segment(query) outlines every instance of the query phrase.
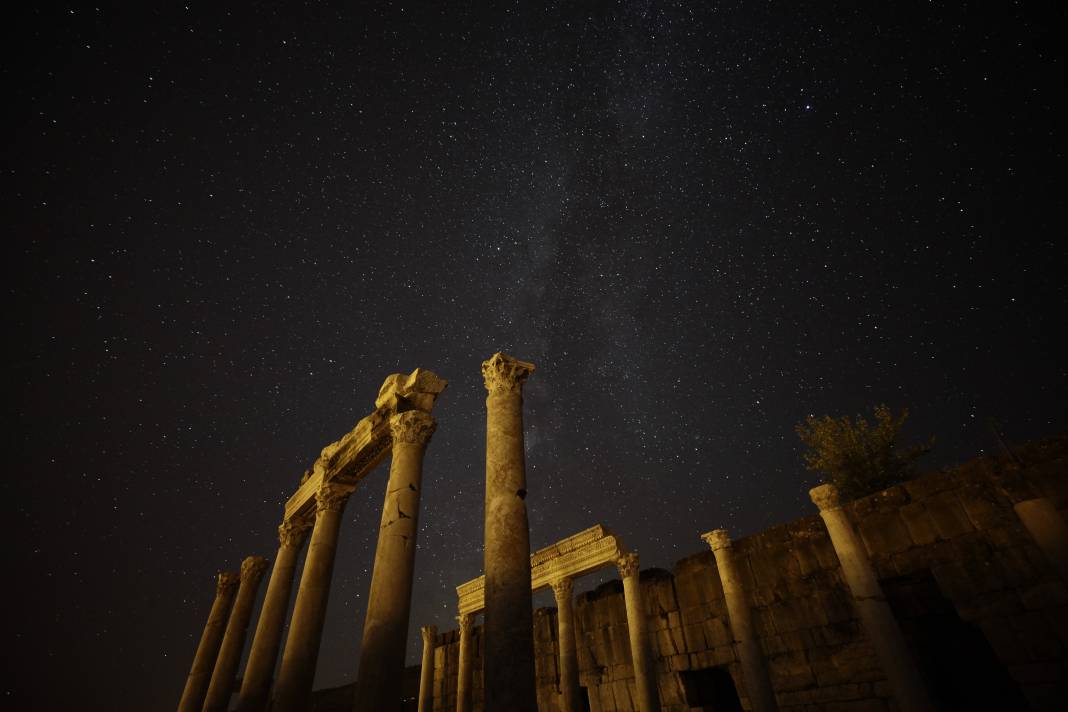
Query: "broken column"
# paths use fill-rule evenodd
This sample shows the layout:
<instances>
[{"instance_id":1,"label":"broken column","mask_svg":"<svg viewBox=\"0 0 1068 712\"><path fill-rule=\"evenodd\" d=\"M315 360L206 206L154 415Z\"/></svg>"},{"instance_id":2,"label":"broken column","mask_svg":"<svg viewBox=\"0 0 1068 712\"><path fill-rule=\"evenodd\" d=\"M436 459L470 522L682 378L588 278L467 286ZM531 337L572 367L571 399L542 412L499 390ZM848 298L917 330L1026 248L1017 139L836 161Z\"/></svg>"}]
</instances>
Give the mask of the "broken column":
<instances>
[{"instance_id":1,"label":"broken column","mask_svg":"<svg viewBox=\"0 0 1068 712\"><path fill-rule=\"evenodd\" d=\"M219 572L217 581L216 595L200 640L178 707L178 712L200 712L216 662L220 646L222 642L230 610L239 581L239 574L229 572Z\"/></svg>"},{"instance_id":2,"label":"broken column","mask_svg":"<svg viewBox=\"0 0 1068 712\"><path fill-rule=\"evenodd\" d=\"M639 556L632 552L621 555L617 562L617 567L623 582L629 638L636 685L638 708L640 712L660 712L660 703L655 670L655 663L650 650L641 597Z\"/></svg>"},{"instance_id":3,"label":"broken column","mask_svg":"<svg viewBox=\"0 0 1068 712\"><path fill-rule=\"evenodd\" d=\"M810 497L818 507L841 565L842 574L851 592L857 614L872 644L895 697L899 709L920 712L926 712L934 710L919 672L907 647L901 630L886 600L864 546L841 506L837 489L834 485L824 484L810 490Z\"/></svg>"},{"instance_id":4,"label":"broken column","mask_svg":"<svg viewBox=\"0 0 1068 712\"><path fill-rule=\"evenodd\" d=\"M559 658L561 705L563 712L581 712L580 687L579 681L572 595L573 591L573 580L567 576L551 583L557 605Z\"/></svg>"},{"instance_id":5,"label":"broken column","mask_svg":"<svg viewBox=\"0 0 1068 712\"><path fill-rule=\"evenodd\" d=\"M239 712L261 712L266 709L292 589L298 556L313 522L299 517L294 520L286 520L278 527L279 547L266 592L264 601L246 665L241 687L238 705Z\"/></svg>"},{"instance_id":6,"label":"broken column","mask_svg":"<svg viewBox=\"0 0 1068 712\"><path fill-rule=\"evenodd\" d=\"M233 691L247 630L259 585L268 563L265 558L252 556L243 560L240 571L240 584L209 686L203 708L203 712L225 712L228 708Z\"/></svg>"},{"instance_id":7,"label":"broken column","mask_svg":"<svg viewBox=\"0 0 1068 712\"><path fill-rule=\"evenodd\" d=\"M717 569L726 600L730 628L736 643L746 682L746 689L751 708L756 712L776 712L778 708L766 661L753 625L750 610L734 558L730 539L725 529L718 529L701 535L714 553Z\"/></svg>"},{"instance_id":8,"label":"broken column","mask_svg":"<svg viewBox=\"0 0 1068 712\"><path fill-rule=\"evenodd\" d=\"M1044 497L1017 502L1014 509L1027 530L1048 560L1066 584L1068 584L1068 526L1051 499Z\"/></svg>"},{"instance_id":9,"label":"broken column","mask_svg":"<svg viewBox=\"0 0 1068 712\"><path fill-rule=\"evenodd\" d=\"M421 660L419 693L417 707L417 712L432 712L433 706L434 653L437 631L436 626L430 625L421 628L423 644L423 651Z\"/></svg>"},{"instance_id":10,"label":"broken column","mask_svg":"<svg viewBox=\"0 0 1068 712\"><path fill-rule=\"evenodd\" d=\"M526 488L522 402L522 386L535 366L498 352L481 365L487 392L487 419L484 570L485 574L484 649L485 706L487 710L508 710L512 712L537 712L535 679L529 529L525 500Z\"/></svg>"},{"instance_id":11,"label":"broken column","mask_svg":"<svg viewBox=\"0 0 1068 712\"><path fill-rule=\"evenodd\" d=\"M424 454L436 426L434 417L418 409L391 415L392 460L380 527L364 626L359 667L354 693L354 710L370 712L396 709L400 706L410 610Z\"/></svg>"},{"instance_id":12,"label":"broken column","mask_svg":"<svg viewBox=\"0 0 1068 712\"><path fill-rule=\"evenodd\" d=\"M343 509L349 497L355 489L354 485L333 484L328 482L322 484L316 494L316 516L275 689L272 712L302 712L311 708L311 695L327 604Z\"/></svg>"},{"instance_id":13,"label":"broken column","mask_svg":"<svg viewBox=\"0 0 1068 712\"><path fill-rule=\"evenodd\" d=\"M470 712L471 706L472 658L471 639L474 614L467 613L457 616L460 635L459 641L457 693L456 712Z\"/></svg>"}]
</instances>

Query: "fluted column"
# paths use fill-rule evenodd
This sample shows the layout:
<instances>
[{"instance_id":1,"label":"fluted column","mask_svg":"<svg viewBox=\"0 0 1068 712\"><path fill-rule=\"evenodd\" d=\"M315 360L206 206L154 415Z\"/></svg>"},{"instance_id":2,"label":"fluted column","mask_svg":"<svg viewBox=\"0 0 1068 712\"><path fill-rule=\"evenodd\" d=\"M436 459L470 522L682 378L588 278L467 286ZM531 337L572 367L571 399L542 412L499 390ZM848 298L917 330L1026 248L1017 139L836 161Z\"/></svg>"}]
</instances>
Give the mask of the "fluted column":
<instances>
[{"instance_id":1,"label":"fluted column","mask_svg":"<svg viewBox=\"0 0 1068 712\"><path fill-rule=\"evenodd\" d=\"M899 626L887 602L865 549L840 504L837 488L829 483L810 490L810 497L818 507L841 565L843 577L850 589L858 616L874 648L900 709L912 712L928 712L934 710L921 677L907 646Z\"/></svg>"},{"instance_id":2,"label":"fluted column","mask_svg":"<svg viewBox=\"0 0 1068 712\"><path fill-rule=\"evenodd\" d=\"M471 640L474 614L460 614L457 618L459 624L460 634L458 657L458 669L457 692L456 712L471 712L472 657Z\"/></svg>"},{"instance_id":3,"label":"fluted column","mask_svg":"<svg viewBox=\"0 0 1068 712\"><path fill-rule=\"evenodd\" d=\"M1068 584L1068 526L1050 498L1043 497L1017 502L1014 508L1025 527L1064 582Z\"/></svg>"},{"instance_id":4,"label":"fluted column","mask_svg":"<svg viewBox=\"0 0 1068 712\"><path fill-rule=\"evenodd\" d=\"M293 583L298 555L312 525L311 519L286 520L278 527L279 547L250 651L243 678L238 705L239 712L261 712L266 709Z\"/></svg>"},{"instance_id":5,"label":"fluted column","mask_svg":"<svg viewBox=\"0 0 1068 712\"><path fill-rule=\"evenodd\" d=\"M311 707L310 699L327 605L338 538L344 506L355 487L351 485L324 483L316 494L317 503L316 516L276 685L272 712L303 712Z\"/></svg>"},{"instance_id":6,"label":"fluted column","mask_svg":"<svg viewBox=\"0 0 1068 712\"><path fill-rule=\"evenodd\" d=\"M214 668L239 580L238 573L220 572L217 580L216 595L204 629L178 706L178 712L200 712Z\"/></svg>"},{"instance_id":7,"label":"fluted column","mask_svg":"<svg viewBox=\"0 0 1068 712\"><path fill-rule=\"evenodd\" d=\"M534 658L529 529L525 499L527 492L525 469L522 405L522 385L535 367L498 352L481 365L487 391L487 423L484 552L485 596L483 650L486 709L514 712L537 712Z\"/></svg>"},{"instance_id":8,"label":"fluted column","mask_svg":"<svg viewBox=\"0 0 1068 712\"><path fill-rule=\"evenodd\" d=\"M257 591L268 563L265 558L252 556L245 559L242 563L240 571L240 584L209 686L203 709L204 712L226 712L229 706L230 699L234 691L236 676Z\"/></svg>"},{"instance_id":9,"label":"fluted column","mask_svg":"<svg viewBox=\"0 0 1068 712\"><path fill-rule=\"evenodd\" d=\"M650 648L641 598L639 557L636 553L625 553L618 559L617 566L623 582L630 645L640 712L660 712L660 703L654 663Z\"/></svg>"},{"instance_id":10,"label":"fluted column","mask_svg":"<svg viewBox=\"0 0 1068 712\"><path fill-rule=\"evenodd\" d=\"M392 415L390 425L393 442L390 475L386 490L364 626L353 708L357 712L374 712L398 709L402 699L401 691L408 631L422 479L422 466L425 450L436 427L435 419L426 412L413 410Z\"/></svg>"},{"instance_id":11,"label":"fluted column","mask_svg":"<svg viewBox=\"0 0 1068 712\"><path fill-rule=\"evenodd\" d=\"M737 569L729 536L723 528L701 535L713 551L728 610L729 624L737 646L745 677L747 694L753 712L777 712L778 708L767 665L752 622L751 613Z\"/></svg>"},{"instance_id":12,"label":"fluted column","mask_svg":"<svg viewBox=\"0 0 1068 712\"><path fill-rule=\"evenodd\" d=\"M573 579L566 577L551 583L557 605L560 685L562 708L563 712L581 712L580 689L574 624L572 595L573 591Z\"/></svg>"},{"instance_id":13,"label":"fluted column","mask_svg":"<svg viewBox=\"0 0 1068 712\"><path fill-rule=\"evenodd\" d=\"M420 683L417 710L419 712L432 712L433 708L434 651L437 634L437 626L429 625L421 628L423 647L420 675Z\"/></svg>"}]
</instances>

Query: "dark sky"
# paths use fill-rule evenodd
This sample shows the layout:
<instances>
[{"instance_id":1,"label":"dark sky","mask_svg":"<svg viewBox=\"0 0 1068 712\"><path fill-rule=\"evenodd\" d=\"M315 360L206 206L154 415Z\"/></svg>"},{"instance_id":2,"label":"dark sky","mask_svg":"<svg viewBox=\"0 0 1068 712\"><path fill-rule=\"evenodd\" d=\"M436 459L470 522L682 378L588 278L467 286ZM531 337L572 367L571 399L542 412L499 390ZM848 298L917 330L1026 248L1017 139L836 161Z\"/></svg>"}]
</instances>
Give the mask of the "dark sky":
<instances>
[{"instance_id":1,"label":"dark sky","mask_svg":"<svg viewBox=\"0 0 1068 712\"><path fill-rule=\"evenodd\" d=\"M421 624L454 627L455 586L481 573L485 411L480 362L499 349L537 364L525 392L532 546L541 547L598 522L615 529L651 568L705 548L697 534L723 525L738 537L813 512L793 426L806 415L869 413L876 402L911 408L910 434L939 438L929 466L957 462L994 446L985 420L997 417L1011 441L1046 435L1066 428L1065 278L1062 108L1061 10L1050 3L862 3L860 9L802 2L564 4L465 10L456 3L282 7L192 3L159 9L51 8L9 17L4 165L11 437L17 465L3 482L10 522L3 699L40 709L163 710L175 707L213 596L215 574L252 554L274 557L282 504L319 451L367 414L386 375L427 367L452 382L435 409L439 425L426 459L409 658L415 662ZM387 465L349 501L340 545L316 685L342 685L354 676ZM611 574L580 581L584 591Z\"/></svg>"}]
</instances>

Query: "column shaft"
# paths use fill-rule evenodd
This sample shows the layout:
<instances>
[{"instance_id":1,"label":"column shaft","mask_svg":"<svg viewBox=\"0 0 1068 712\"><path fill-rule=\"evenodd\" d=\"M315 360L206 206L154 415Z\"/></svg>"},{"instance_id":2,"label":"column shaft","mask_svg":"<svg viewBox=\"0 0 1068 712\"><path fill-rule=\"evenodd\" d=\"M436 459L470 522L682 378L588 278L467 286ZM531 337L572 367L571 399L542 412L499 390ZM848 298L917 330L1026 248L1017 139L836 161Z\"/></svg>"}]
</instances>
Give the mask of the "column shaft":
<instances>
[{"instance_id":1,"label":"column shaft","mask_svg":"<svg viewBox=\"0 0 1068 712\"><path fill-rule=\"evenodd\" d=\"M272 712L303 712L311 707L311 695L327 604L344 504L353 490L351 486L324 484L317 495L317 512L276 685Z\"/></svg>"},{"instance_id":2,"label":"column shaft","mask_svg":"<svg viewBox=\"0 0 1068 712\"><path fill-rule=\"evenodd\" d=\"M417 712L432 712L433 708L434 652L438 629L434 626L426 626L421 629L423 641L423 649L420 673L420 683L417 707Z\"/></svg>"},{"instance_id":3,"label":"column shaft","mask_svg":"<svg viewBox=\"0 0 1068 712\"><path fill-rule=\"evenodd\" d=\"M456 707L456 712L471 712L472 651L471 646L471 640L473 624L473 614L463 614L458 617L460 628L460 634L458 660L457 698Z\"/></svg>"},{"instance_id":4,"label":"column shaft","mask_svg":"<svg viewBox=\"0 0 1068 712\"><path fill-rule=\"evenodd\" d=\"M580 690L572 600L573 584L572 579L566 578L552 584L557 605L560 682L561 699L563 712L581 712Z\"/></svg>"},{"instance_id":5,"label":"column shaft","mask_svg":"<svg viewBox=\"0 0 1068 712\"><path fill-rule=\"evenodd\" d=\"M525 469L521 388L534 366L498 353L482 364L487 390L487 423L484 568L485 576L484 649L485 709L515 712L537 712L534 658L529 529L525 499L527 492Z\"/></svg>"},{"instance_id":6,"label":"column shaft","mask_svg":"<svg viewBox=\"0 0 1068 712\"><path fill-rule=\"evenodd\" d=\"M737 568L730 540L725 530L716 530L702 536L713 551L727 606L730 627L736 642L745 677L747 695L753 712L777 712L778 708L766 661L752 622L751 613Z\"/></svg>"},{"instance_id":7,"label":"column shaft","mask_svg":"<svg viewBox=\"0 0 1068 712\"><path fill-rule=\"evenodd\" d=\"M266 709L290 598L299 553L311 523L286 521L279 528L280 545L268 585L262 609L251 647L241 687L238 705L239 712L262 712Z\"/></svg>"},{"instance_id":8,"label":"column shaft","mask_svg":"<svg viewBox=\"0 0 1068 712\"><path fill-rule=\"evenodd\" d=\"M215 599L199 643L178 707L178 712L200 712L216 662L239 579L237 573L219 573Z\"/></svg>"},{"instance_id":9,"label":"column shaft","mask_svg":"<svg viewBox=\"0 0 1068 712\"><path fill-rule=\"evenodd\" d=\"M257 591L268 561L261 557L248 557L242 562L240 578L240 584L209 686L203 708L203 712L226 712L229 708L229 703L234 690L236 676Z\"/></svg>"},{"instance_id":10,"label":"column shaft","mask_svg":"<svg viewBox=\"0 0 1068 712\"><path fill-rule=\"evenodd\" d=\"M434 418L423 411L408 411L391 416L390 425L393 438L392 460L381 521L363 633L359 667L354 693L354 710L361 712L398 709L402 701L401 692L407 642L422 479L422 465L426 447L435 428Z\"/></svg>"},{"instance_id":11,"label":"column shaft","mask_svg":"<svg viewBox=\"0 0 1068 712\"><path fill-rule=\"evenodd\" d=\"M887 602L863 545L839 502L837 490L833 485L822 485L810 491L810 495L819 508L842 568L843 577L851 591L858 616L874 648L883 670L893 691L899 708L911 712L933 712L934 708L928 697L926 689L900 628Z\"/></svg>"},{"instance_id":12,"label":"column shaft","mask_svg":"<svg viewBox=\"0 0 1068 712\"><path fill-rule=\"evenodd\" d=\"M640 712L660 712L660 703L654 663L651 653L641 598L640 578L638 558L636 554L630 553L621 557L618 564L623 583L630 645Z\"/></svg>"},{"instance_id":13,"label":"column shaft","mask_svg":"<svg viewBox=\"0 0 1068 712\"><path fill-rule=\"evenodd\" d=\"M1068 526L1050 499L1044 497L1018 502L1014 508L1022 522L1048 560L1066 584L1068 584Z\"/></svg>"}]
</instances>

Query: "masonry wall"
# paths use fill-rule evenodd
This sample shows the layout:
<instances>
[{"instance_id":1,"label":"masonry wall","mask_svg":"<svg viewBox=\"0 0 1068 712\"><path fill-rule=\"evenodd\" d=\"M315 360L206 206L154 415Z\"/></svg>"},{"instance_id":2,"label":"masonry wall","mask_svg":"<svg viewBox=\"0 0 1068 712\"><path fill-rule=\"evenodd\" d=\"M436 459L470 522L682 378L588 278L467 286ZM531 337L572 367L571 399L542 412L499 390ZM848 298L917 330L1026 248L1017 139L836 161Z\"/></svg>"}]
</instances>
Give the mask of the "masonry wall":
<instances>
[{"instance_id":1,"label":"masonry wall","mask_svg":"<svg viewBox=\"0 0 1068 712\"><path fill-rule=\"evenodd\" d=\"M1005 459L984 458L900 485L846 505L935 698L943 709L959 709L970 694L981 704L998 701L1009 709L1061 710L1068 697L1068 591L1020 522L1011 502L1037 496L1050 496L1064 516L1068 507L1068 442L1063 438L1037 444L1018 454L1023 465L1014 465ZM734 542L734 550L781 709L810 712L890 712L896 709L872 648L855 616L834 550L819 515L813 515ZM673 571L645 570L641 575L643 604L657 659L658 683L664 712L712 709L709 694L735 694L748 709L745 680L733 648L724 599L712 553L705 549L676 563ZM613 581L575 598L580 676L594 712L637 710L621 582ZM557 711L558 678L555 609L540 609L534 618L539 705L542 712ZM458 632L450 631L440 635L435 655L434 710L455 710ZM474 710L482 710L481 627L474 633Z\"/></svg>"}]
</instances>

